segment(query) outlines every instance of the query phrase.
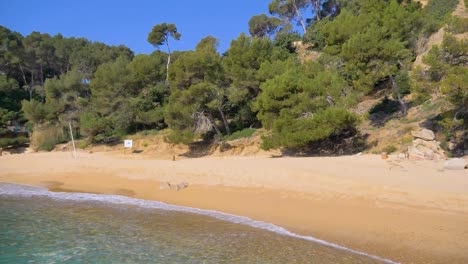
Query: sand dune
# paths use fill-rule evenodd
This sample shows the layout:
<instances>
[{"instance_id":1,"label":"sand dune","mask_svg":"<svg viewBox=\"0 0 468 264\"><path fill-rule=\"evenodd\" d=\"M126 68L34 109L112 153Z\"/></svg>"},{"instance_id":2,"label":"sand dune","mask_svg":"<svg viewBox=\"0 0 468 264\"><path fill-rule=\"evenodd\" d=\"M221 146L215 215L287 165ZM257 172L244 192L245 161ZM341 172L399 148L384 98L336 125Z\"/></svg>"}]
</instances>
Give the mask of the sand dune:
<instances>
[{"instance_id":1,"label":"sand dune","mask_svg":"<svg viewBox=\"0 0 468 264\"><path fill-rule=\"evenodd\" d=\"M175 204L215 210L246 216L259 220L271 222L302 234L310 235L355 249L406 263L468 263L468 171L443 171L443 162L419 161L401 161L395 158L383 160L378 156L370 155L338 157L304 158L235 157L186 159L177 161L146 159L134 154L97 153L91 154L80 152L77 159L73 159L69 153L56 152L0 156L0 181L44 186L54 190L76 191L117 194L147 199L152 199ZM182 191L160 190L160 183L168 181L172 183L187 182L190 186Z\"/></svg>"}]
</instances>

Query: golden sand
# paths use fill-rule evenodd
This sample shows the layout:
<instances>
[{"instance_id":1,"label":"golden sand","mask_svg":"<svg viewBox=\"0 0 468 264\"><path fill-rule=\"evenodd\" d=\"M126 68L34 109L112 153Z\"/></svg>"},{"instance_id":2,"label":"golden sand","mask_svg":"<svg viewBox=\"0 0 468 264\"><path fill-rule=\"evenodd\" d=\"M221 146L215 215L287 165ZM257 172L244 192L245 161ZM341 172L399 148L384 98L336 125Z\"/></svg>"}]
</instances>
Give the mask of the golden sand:
<instances>
[{"instance_id":1,"label":"golden sand","mask_svg":"<svg viewBox=\"0 0 468 264\"><path fill-rule=\"evenodd\" d=\"M69 153L55 152L0 156L0 182L27 184L46 187L54 191L71 191L116 194L139 198L156 200L172 204L208 209L245 216L258 220L270 222L301 234L313 236L357 250L406 263L468 263L468 171L443 171L443 162L419 161L400 161L393 157L383 161L378 155L371 155L319 158L289 158L243 157L186 159L177 161L142 158L136 154L120 155L101 153L91 154L80 152L77 159L73 159ZM160 189L160 183L167 181L173 183L188 182L189 187L180 191Z\"/></svg>"}]
</instances>

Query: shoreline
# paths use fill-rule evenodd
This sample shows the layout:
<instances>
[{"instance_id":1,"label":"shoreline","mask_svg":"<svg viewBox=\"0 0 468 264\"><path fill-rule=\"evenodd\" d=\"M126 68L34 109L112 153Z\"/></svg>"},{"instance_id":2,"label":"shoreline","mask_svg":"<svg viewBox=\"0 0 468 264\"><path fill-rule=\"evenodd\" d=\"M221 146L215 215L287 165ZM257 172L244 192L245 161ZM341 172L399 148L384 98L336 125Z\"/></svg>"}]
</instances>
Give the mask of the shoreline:
<instances>
[{"instance_id":1,"label":"shoreline","mask_svg":"<svg viewBox=\"0 0 468 264\"><path fill-rule=\"evenodd\" d=\"M7 182L45 187L53 191L64 191L115 194L136 198L159 201L170 204L223 212L274 224L298 234L310 236L359 251L404 263L463 263L468 261L468 179L467 171L440 171L440 164L429 162L416 163L407 161L381 160L375 156L353 156L333 158L282 158L278 159L247 157L187 159L175 162L162 160L141 159L132 155L122 158L112 154L97 153L93 154L79 153L79 159L73 160L68 153L55 152L15 155L0 157L0 182ZM190 187L180 191L159 189L160 184L166 181L173 183L188 182Z\"/></svg>"},{"instance_id":2,"label":"shoreline","mask_svg":"<svg viewBox=\"0 0 468 264\"><path fill-rule=\"evenodd\" d=\"M164 203L158 201L141 199L118 195L99 194L95 193L73 192L73 190L62 190L59 188L54 191L45 188L32 185L13 184L15 190L20 192L8 190L6 192L8 197L19 195L21 198L23 195L23 188L27 187L26 195L29 199L38 195L44 195L49 198L64 200L76 200L82 202L91 202L96 201L118 205L122 203L126 205L135 205L140 207L153 209L174 211L182 213L201 215L235 224L248 226L253 228L275 233L279 235L286 236L302 240L348 253L349 254L362 256L384 263L394 264L398 262L383 258L363 252L355 250L310 236L302 235L298 234L279 226L266 222L260 221L246 217L212 210L201 209L193 207L182 206ZM39 190L32 190L28 188L39 188ZM0 183L8 185L12 183ZM9 185L7 188L11 188Z\"/></svg>"}]
</instances>

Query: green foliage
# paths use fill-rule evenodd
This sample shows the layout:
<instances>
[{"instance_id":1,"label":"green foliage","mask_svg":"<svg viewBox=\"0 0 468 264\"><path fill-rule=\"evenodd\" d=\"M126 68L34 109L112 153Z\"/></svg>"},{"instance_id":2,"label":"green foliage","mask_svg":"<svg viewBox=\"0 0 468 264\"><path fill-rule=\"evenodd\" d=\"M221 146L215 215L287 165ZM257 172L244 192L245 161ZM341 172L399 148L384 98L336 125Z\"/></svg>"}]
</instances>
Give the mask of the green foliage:
<instances>
[{"instance_id":1,"label":"green foliage","mask_svg":"<svg viewBox=\"0 0 468 264\"><path fill-rule=\"evenodd\" d=\"M459 0L430 0L428 4L424 9L425 15L432 17L438 20L442 20L446 18L446 16L454 11L459 2Z\"/></svg>"},{"instance_id":2,"label":"green foliage","mask_svg":"<svg viewBox=\"0 0 468 264\"><path fill-rule=\"evenodd\" d=\"M78 146L79 149L84 149L88 147L89 145L89 141L87 140L83 140L79 142L77 146Z\"/></svg>"},{"instance_id":3,"label":"green foliage","mask_svg":"<svg viewBox=\"0 0 468 264\"><path fill-rule=\"evenodd\" d=\"M295 52L295 48L292 42L299 41L303 38L297 33L286 33L284 34L280 34L275 37L274 42L273 41L274 46L283 51L286 51L290 53L294 53Z\"/></svg>"},{"instance_id":4,"label":"green foliage","mask_svg":"<svg viewBox=\"0 0 468 264\"><path fill-rule=\"evenodd\" d=\"M339 69L342 74L356 90L367 93L378 83L387 80L389 76L397 76L400 64L407 64L413 59L411 44L415 42L417 34L421 26L418 10L408 6L403 6L394 1L357 1L356 5L350 5L343 9L339 15L332 21L325 21L319 27L321 34L324 38L326 45L324 49L325 53L342 58L342 68Z\"/></svg>"},{"instance_id":5,"label":"green foliage","mask_svg":"<svg viewBox=\"0 0 468 264\"><path fill-rule=\"evenodd\" d=\"M0 138L0 148L5 148L13 146L14 147L24 145L28 143L29 143L29 139L25 137L16 137L14 138Z\"/></svg>"},{"instance_id":6,"label":"green foliage","mask_svg":"<svg viewBox=\"0 0 468 264\"><path fill-rule=\"evenodd\" d=\"M389 145L387 146L382 150L388 154L390 154L396 151L398 149L393 145Z\"/></svg>"},{"instance_id":7,"label":"green foliage","mask_svg":"<svg viewBox=\"0 0 468 264\"><path fill-rule=\"evenodd\" d=\"M229 134L229 126L226 118L224 114L226 97L226 86L225 74L220 54L216 51L217 41L214 37L208 36L200 41L194 52L189 52L182 54L170 69L170 75L171 93L165 114L165 120L172 132L168 139L172 142L186 142L191 140L197 134L204 134L214 128L219 137L221 133L218 128L216 120L223 124L225 132Z\"/></svg>"},{"instance_id":8,"label":"green foliage","mask_svg":"<svg viewBox=\"0 0 468 264\"><path fill-rule=\"evenodd\" d=\"M274 17L270 17L264 14L260 14L262 15L253 16L249 21L249 32L252 36L261 38L267 36L267 37L271 37L278 31L280 26L282 23L281 19L276 18Z\"/></svg>"},{"instance_id":9,"label":"green foliage","mask_svg":"<svg viewBox=\"0 0 468 264\"><path fill-rule=\"evenodd\" d=\"M344 135L355 134L358 118L346 110L357 104L357 98L380 89L387 89L383 94L391 94L391 87L398 87L398 96L413 93L414 102L424 102L435 92L440 91L454 107L451 111L458 119L466 114L466 41L446 36L442 45L431 50L424 60L430 69L419 68L407 73L415 56L416 41L421 37L421 32L439 28L453 9L455 1L431 1L423 11L418 3L408 0L364 0L342 1L333 0L293 1L273 0L269 6L270 15L253 16L249 22L250 37L243 34L231 42L229 49L221 56L217 50L217 40L210 36L202 39L193 51L171 52L169 42L171 38L177 41L181 37L175 25L164 23L156 25L148 35L148 42L155 46L167 46L167 52L156 51L150 55L141 54L134 57L133 52L124 46L110 46L80 38L66 38L59 34L55 36L34 32L24 37L4 27L0 27L0 126L4 131L7 124L25 122L24 115L35 128L35 136L48 135L32 141L36 147L49 149L65 138L62 131L70 122L75 130L88 137L85 142L110 142L131 132L169 128L168 142L189 143L196 139L231 139L250 136L260 124L272 134L263 141L264 148L286 147L298 149L332 140L340 139ZM299 61L293 42L301 40L313 44L309 47L321 52L316 62ZM457 33L465 32L466 19L452 18L447 31ZM397 102L386 100L370 112L391 112L400 109ZM305 36L293 32L294 26L301 26ZM230 136L231 129L237 131Z\"/></svg>"},{"instance_id":10,"label":"green foliage","mask_svg":"<svg viewBox=\"0 0 468 264\"><path fill-rule=\"evenodd\" d=\"M318 141L323 140L333 135L339 135L347 130L354 131L355 127L358 123L358 117L355 115L341 108L328 108L326 109L317 111L312 117L298 118L293 118L290 116L285 116L277 119L274 123L272 136L264 143L263 147L264 149L281 147L290 148L301 148Z\"/></svg>"},{"instance_id":11,"label":"green foliage","mask_svg":"<svg viewBox=\"0 0 468 264\"><path fill-rule=\"evenodd\" d=\"M430 0L427 6L423 10L422 15L424 19L423 32L428 35L439 30L447 21L450 15L455 9L459 1L460 0Z\"/></svg>"},{"instance_id":12,"label":"green foliage","mask_svg":"<svg viewBox=\"0 0 468 264\"><path fill-rule=\"evenodd\" d=\"M234 117L232 122L235 126L244 127L249 126L257 122L255 115L252 110L250 105L260 91L260 84L262 79L259 75L259 71L262 65L269 62L273 49L273 44L268 38L252 38L241 34L237 39L232 41L230 47L223 58L223 64L225 72L225 76L230 84L227 90L227 98L233 111L238 113Z\"/></svg>"},{"instance_id":13,"label":"green foliage","mask_svg":"<svg viewBox=\"0 0 468 264\"><path fill-rule=\"evenodd\" d=\"M108 129L108 125L105 119L100 117L95 113L88 111L90 112L84 112L80 117L80 133L92 139L93 138L99 134L102 133L106 132Z\"/></svg>"},{"instance_id":14,"label":"green foliage","mask_svg":"<svg viewBox=\"0 0 468 264\"><path fill-rule=\"evenodd\" d=\"M454 34L461 34L467 32L468 32L468 18L462 17L454 16L450 18L447 29L448 31Z\"/></svg>"},{"instance_id":15,"label":"green foliage","mask_svg":"<svg viewBox=\"0 0 468 264\"><path fill-rule=\"evenodd\" d=\"M230 141L242 138L247 138L252 136L256 131L256 129L252 128L246 128L235 132L230 135L224 137L224 140L229 141Z\"/></svg>"},{"instance_id":16,"label":"green foliage","mask_svg":"<svg viewBox=\"0 0 468 264\"><path fill-rule=\"evenodd\" d=\"M447 96L448 101L450 101L460 113L465 113L463 114L468 115L468 69L465 67L453 67L446 76L441 83L441 92Z\"/></svg>"},{"instance_id":17,"label":"green foliage","mask_svg":"<svg viewBox=\"0 0 468 264\"><path fill-rule=\"evenodd\" d=\"M175 24L171 24L163 23L162 24L158 24L154 26L151 32L149 33L148 38L148 42L155 46L159 46L161 45L168 44L169 37L171 37L177 40L179 40L181 36L181 35L177 30Z\"/></svg>"},{"instance_id":18,"label":"green foliage","mask_svg":"<svg viewBox=\"0 0 468 264\"><path fill-rule=\"evenodd\" d=\"M27 119L36 124L40 123L46 120L48 115L49 115L49 111L48 107L40 102L33 99L33 100L29 101L23 100L22 103L22 109Z\"/></svg>"},{"instance_id":19,"label":"green foliage","mask_svg":"<svg viewBox=\"0 0 468 264\"><path fill-rule=\"evenodd\" d=\"M254 104L257 116L265 128L272 129L273 133L271 137L265 139L263 146L265 148L279 147L294 148L300 148L317 141L322 140L332 135L337 135L346 130L352 130L357 123L357 117L342 108L355 104L354 97L345 80L336 73L327 70L316 62L310 62L303 65L293 66L280 75L267 80L261 86L262 90Z\"/></svg>"},{"instance_id":20,"label":"green foliage","mask_svg":"<svg viewBox=\"0 0 468 264\"><path fill-rule=\"evenodd\" d=\"M398 88L401 95L405 95L410 93L411 89L411 80L407 71L401 71L396 75L395 80L395 82ZM397 98L397 96L398 95L394 94L393 98Z\"/></svg>"},{"instance_id":21,"label":"green foliage","mask_svg":"<svg viewBox=\"0 0 468 264\"><path fill-rule=\"evenodd\" d=\"M430 66L428 72L430 76L428 83L433 86L440 87L440 91L444 94L449 102L452 103L456 110L457 117L461 118L463 116L468 114L468 71L465 66L467 62L466 55L468 51L468 46L465 39L458 40L454 37L446 35L440 48L436 45L423 60L427 64Z\"/></svg>"}]
</instances>

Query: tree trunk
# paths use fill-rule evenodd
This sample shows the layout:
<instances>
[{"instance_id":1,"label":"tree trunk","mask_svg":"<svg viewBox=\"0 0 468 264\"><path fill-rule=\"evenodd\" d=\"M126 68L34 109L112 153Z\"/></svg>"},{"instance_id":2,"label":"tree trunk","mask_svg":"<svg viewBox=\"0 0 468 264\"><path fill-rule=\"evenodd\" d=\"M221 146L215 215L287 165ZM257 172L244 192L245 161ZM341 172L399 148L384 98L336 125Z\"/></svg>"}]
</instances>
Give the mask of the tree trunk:
<instances>
[{"instance_id":1,"label":"tree trunk","mask_svg":"<svg viewBox=\"0 0 468 264\"><path fill-rule=\"evenodd\" d=\"M315 12L316 20L319 21L321 20L320 13L320 0L313 0L313 3Z\"/></svg>"},{"instance_id":2,"label":"tree trunk","mask_svg":"<svg viewBox=\"0 0 468 264\"><path fill-rule=\"evenodd\" d=\"M292 1L293 6L297 16L299 24L300 24L303 30L304 34L306 33L306 27L301 13L297 7L295 1Z\"/></svg>"},{"instance_id":3,"label":"tree trunk","mask_svg":"<svg viewBox=\"0 0 468 264\"><path fill-rule=\"evenodd\" d=\"M169 67L171 59L171 52L168 40L168 38L166 38L166 44L168 51L168 58L166 68L166 84L169 85Z\"/></svg>"},{"instance_id":4,"label":"tree trunk","mask_svg":"<svg viewBox=\"0 0 468 264\"><path fill-rule=\"evenodd\" d=\"M22 75L24 81L24 85L28 85L25 75L23 68L22 68L21 64L19 64Z\"/></svg>"},{"instance_id":5,"label":"tree trunk","mask_svg":"<svg viewBox=\"0 0 468 264\"><path fill-rule=\"evenodd\" d=\"M169 76L168 78L169 72L169 66L171 58L170 54L169 52L166 68L166 83L168 86L169 82Z\"/></svg>"},{"instance_id":6,"label":"tree trunk","mask_svg":"<svg viewBox=\"0 0 468 264\"><path fill-rule=\"evenodd\" d=\"M218 107L218 110L222 118L223 123L227 134L230 135L231 133L230 129L229 128L228 123L222 110L221 107Z\"/></svg>"},{"instance_id":7,"label":"tree trunk","mask_svg":"<svg viewBox=\"0 0 468 264\"><path fill-rule=\"evenodd\" d=\"M211 123L217 134L221 139L222 135L222 134L218 127L217 127L215 122L214 121L213 117L212 117L211 113L208 113L208 119Z\"/></svg>"},{"instance_id":8,"label":"tree trunk","mask_svg":"<svg viewBox=\"0 0 468 264\"><path fill-rule=\"evenodd\" d=\"M401 94L393 76L390 76L390 77L394 90L397 95L398 100L400 104L401 110L404 115L406 115L407 111L406 105L402 99Z\"/></svg>"},{"instance_id":9,"label":"tree trunk","mask_svg":"<svg viewBox=\"0 0 468 264\"><path fill-rule=\"evenodd\" d=\"M40 72L41 76L40 77L42 87L44 84L44 80L43 67L41 63L40 68Z\"/></svg>"}]
</instances>

